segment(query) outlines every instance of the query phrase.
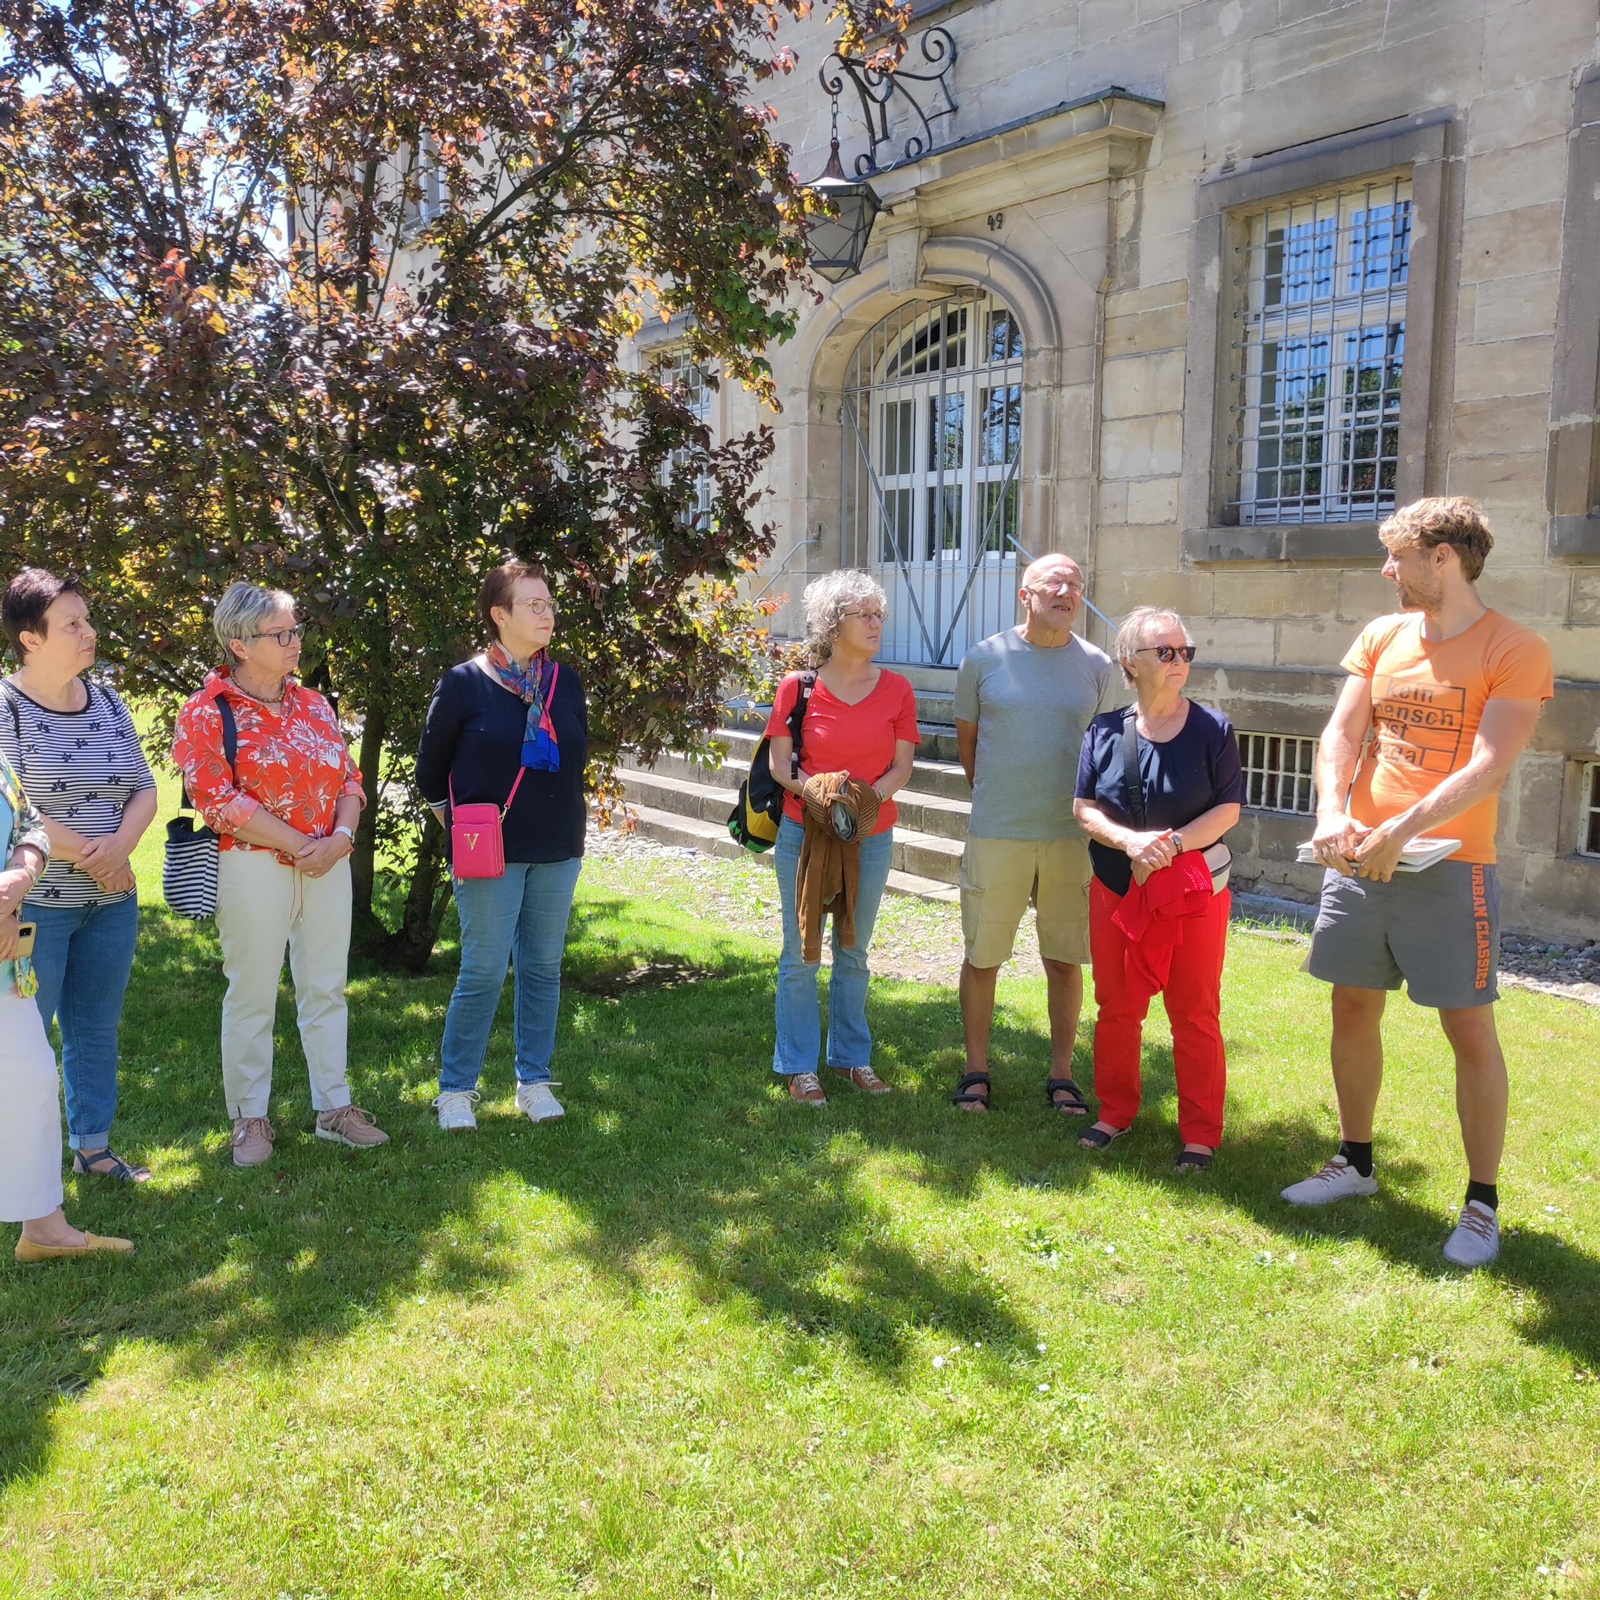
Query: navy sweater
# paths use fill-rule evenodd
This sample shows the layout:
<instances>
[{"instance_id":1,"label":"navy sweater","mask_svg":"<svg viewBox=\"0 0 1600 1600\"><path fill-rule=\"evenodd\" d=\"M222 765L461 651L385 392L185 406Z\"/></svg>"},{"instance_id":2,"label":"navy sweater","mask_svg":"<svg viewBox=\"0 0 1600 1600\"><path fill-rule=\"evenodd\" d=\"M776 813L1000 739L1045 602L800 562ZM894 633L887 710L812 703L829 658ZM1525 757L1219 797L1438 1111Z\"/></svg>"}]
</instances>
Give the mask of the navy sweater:
<instances>
[{"instance_id":1,"label":"navy sweater","mask_svg":"<svg viewBox=\"0 0 1600 1600\"><path fill-rule=\"evenodd\" d=\"M448 806L449 787L459 803L491 802L504 805L519 772L528 707L519 697L496 682L473 660L450 669L440 680L428 710L416 757L416 781L428 804ZM545 863L583 856L586 821L584 782L587 742L587 710L583 686L575 670L562 663L550 711L561 756L559 771L526 770L502 826L506 862Z\"/></svg>"}]
</instances>

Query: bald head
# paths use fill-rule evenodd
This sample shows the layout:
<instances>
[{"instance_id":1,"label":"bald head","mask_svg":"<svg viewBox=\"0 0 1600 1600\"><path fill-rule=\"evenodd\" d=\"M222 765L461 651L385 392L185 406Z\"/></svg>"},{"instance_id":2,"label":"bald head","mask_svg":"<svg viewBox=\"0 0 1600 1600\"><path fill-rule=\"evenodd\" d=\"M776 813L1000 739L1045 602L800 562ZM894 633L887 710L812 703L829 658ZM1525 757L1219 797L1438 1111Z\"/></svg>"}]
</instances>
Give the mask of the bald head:
<instances>
[{"instance_id":1,"label":"bald head","mask_svg":"<svg viewBox=\"0 0 1600 1600\"><path fill-rule=\"evenodd\" d=\"M1049 647L1064 645L1070 640L1084 592L1083 574L1076 561L1064 554L1052 553L1040 557L1029 564L1023 575L1019 598L1025 615L1021 628L1022 636L1033 644Z\"/></svg>"},{"instance_id":2,"label":"bald head","mask_svg":"<svg viewBox=\"0 0 1600 1600\"><path fill-rule=\"evenodd\" d=\"M1061 553L1049 553L1033 560L1025 570L1022 577L1022 587L1027 588L1039 582L1051 579L1075 581L1081 589L1084 580L1081 568L1073 558Z\"/></svg>"}]
</instances>

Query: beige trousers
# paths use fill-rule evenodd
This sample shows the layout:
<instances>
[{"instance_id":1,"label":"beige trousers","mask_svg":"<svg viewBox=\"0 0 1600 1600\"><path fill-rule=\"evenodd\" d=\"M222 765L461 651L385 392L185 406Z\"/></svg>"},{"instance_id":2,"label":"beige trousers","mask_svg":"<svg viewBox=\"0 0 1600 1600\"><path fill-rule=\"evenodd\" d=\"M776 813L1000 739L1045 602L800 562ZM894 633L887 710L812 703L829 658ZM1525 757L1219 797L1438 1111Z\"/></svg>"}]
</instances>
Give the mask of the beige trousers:
<instances>
[{"instance_id":1,"label":"beige trousers","mask_svg":"<svg viewBox=\"0 0 1600 1600\"><path fill-rule=\"evenodd\" d=\"M308 1065L313 1107L322 1112L351 1103L347 1078L347 1012L345 991L352 913L350 861L342 860L321 878L311 878L279 862L271 851L230 849L220 853L216 919L228 987L223 1004L221 1045L223 1080L228 1113L233 1118L267 1116L271 1088L274 1026L279 981L287 945L296 998L299 1033Z\"/></svg>"},{"instance_id":2,"label":"beige trousers","mask_svg":"<svg viewBox=\"0 0 1600 1600\"><path fill-rule=\"evenodd\" d=\"M47 1217L63 1203L62 1134L57 1063L34 999L19 996L12 982L0 987L0 1222L25 1222Z\"/></svg>"}]
</instances>

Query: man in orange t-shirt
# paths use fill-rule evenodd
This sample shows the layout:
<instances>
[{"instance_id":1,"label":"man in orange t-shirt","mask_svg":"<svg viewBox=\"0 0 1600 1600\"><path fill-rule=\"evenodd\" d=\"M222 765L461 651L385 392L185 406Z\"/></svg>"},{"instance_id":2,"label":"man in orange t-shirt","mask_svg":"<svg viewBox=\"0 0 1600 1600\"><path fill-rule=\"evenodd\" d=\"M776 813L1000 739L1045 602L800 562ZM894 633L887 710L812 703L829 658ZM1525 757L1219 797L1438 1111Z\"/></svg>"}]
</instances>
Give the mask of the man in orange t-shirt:
<instances>
[{"instance_id":1,"label":"man in orange t-shirt","mask_svg":"<svg viewBox=\"0 0 1600 1600\"><path fill-rule=\"evenodd\" d=\"M1469 1169L1466 1199L1443 1253L1454 1265L1484 1265L1498 1253L1497 1180L1506 1127L1508 1083L1494 1020L1499 933L1494 841L1498 793L1553 692L1551 653L1542 638L1486 606L1474 587L1494 540L1477 505L1455 496L1420 500L1391 516L1379 533L1389 555L1382 571L1396 584L1403 612L1369 623L1341 664L1350 674L1319 745L1316 857L1327 868L1307 970L1333 985L1331 1056L1343 1138L1339 1150L1318 1173L1281 1191L1291 1204L1316 1205L1376 1191L1371 1133L1382 1077L1381 1021L1388 991L1405 983L1411 1000L1436 1009L1456 1060L1457 1105ZM1400 864L1403 849L1431 838L1459 841L1447 859L1410 873Z\"/></svg>"}]
</instances>

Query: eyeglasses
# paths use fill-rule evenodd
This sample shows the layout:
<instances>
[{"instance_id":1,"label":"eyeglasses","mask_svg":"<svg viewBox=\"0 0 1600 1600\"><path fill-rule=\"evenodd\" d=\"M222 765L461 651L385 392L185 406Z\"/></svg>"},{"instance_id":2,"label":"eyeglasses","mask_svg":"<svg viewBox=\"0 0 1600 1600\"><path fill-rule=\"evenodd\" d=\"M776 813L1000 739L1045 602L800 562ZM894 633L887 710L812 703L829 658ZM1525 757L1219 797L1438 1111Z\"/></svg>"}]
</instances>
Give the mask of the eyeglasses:
<instances>
[{"instance_id":1,"label":"eyeglasses","mask_svg":"<svg viewBox=\"0 0 1600 1600\"><path fill-rule=\"evenodd\" d=\"M883 623L886 619L886 613L880 609L864 610L847 610L842 615L857 617L867 623Z\"/></svg>"},{"instance_id":2,"label":"eyeglasses","mask_svg":"<svg viewBox=\"0 0 1600 1600\"><path fill-rule=\"evenodd\" d=\"M274 639L280 647L286 649L303 637L306 631L306 624L298 624L290 628L258 632L250 637L260 639Z\"/></svg>"},{"instance_id":3,"label":"eyeglasses","mask_svg":"<svg viewBox=\"0 0 1600 1600\"><path fill-rule=\"evenodd\" d=\"M1141 647L1137 653L1155 653L1162 664L1170 664L1179 657L1185 662L1190 664L1196 656L1196 647L1192 645L1181 647L1164 645L1155 647Z\"/></svg>"},{"instance_id":4,"label":"eyeglasses","mask_svg":"<svg viewBox=\"0 0 1600 1600\"><path fill-rule=\"evenodd\" d=\"M553 618L558 612L558 606L553 600L527 597L513 601L512 610L519 605L528 607L532 615L536 617L548 616Z\"/></svg>"}]
</instances>

